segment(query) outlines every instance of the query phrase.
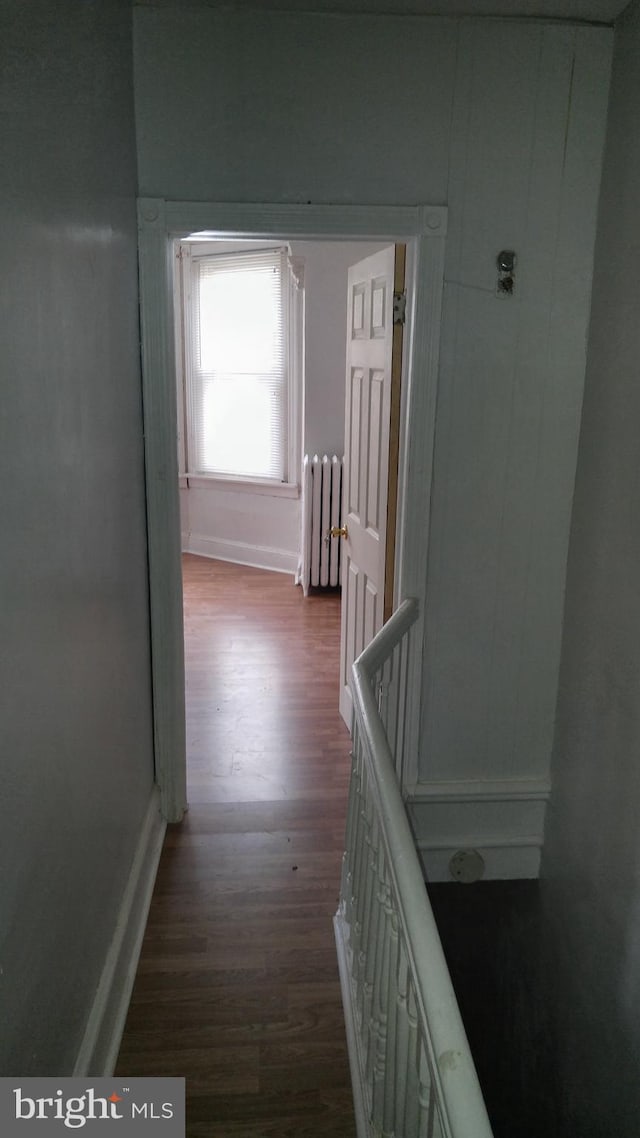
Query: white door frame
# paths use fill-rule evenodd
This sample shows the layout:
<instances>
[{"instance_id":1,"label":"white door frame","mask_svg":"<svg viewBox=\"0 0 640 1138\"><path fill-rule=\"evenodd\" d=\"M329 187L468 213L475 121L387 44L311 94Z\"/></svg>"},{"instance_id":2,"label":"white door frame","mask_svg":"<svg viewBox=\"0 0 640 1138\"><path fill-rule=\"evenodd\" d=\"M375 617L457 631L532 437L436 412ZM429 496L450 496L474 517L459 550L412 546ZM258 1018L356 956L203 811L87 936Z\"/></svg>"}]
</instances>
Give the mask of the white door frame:
<instances>
[{"instance_id":1,"label":"white door frame","mask_svg":"<svg viewBox=\"0 0 640 1138\"><path fill-rule=\"evenodd\" d=\"M365 239L407 243L413 252L409 296L407 361L403 379L396 557L396 604L408 596L416 597L424 611L447 210L441 206L294 205L178 202L141 197L138 206L143 395L155 763L163 816L168 822L180 821L186 807L186 765L181 551L178 483L173 312L173 241L203 231L230 239ZM422 622L413 639L413 684L408 696L412 729L409 753L417 756L421 680Z\"/></svg>"}]
</instances>

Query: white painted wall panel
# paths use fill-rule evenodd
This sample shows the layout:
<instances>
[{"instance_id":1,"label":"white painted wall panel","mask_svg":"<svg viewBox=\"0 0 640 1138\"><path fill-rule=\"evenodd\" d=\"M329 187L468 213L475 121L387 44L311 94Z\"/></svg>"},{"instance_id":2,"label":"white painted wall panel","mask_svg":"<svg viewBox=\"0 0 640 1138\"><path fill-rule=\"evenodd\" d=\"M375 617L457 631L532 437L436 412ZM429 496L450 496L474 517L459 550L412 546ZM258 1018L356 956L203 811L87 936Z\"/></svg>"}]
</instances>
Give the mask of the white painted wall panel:
<instances>
[{"instance_id":1,"label":"white painted wall panel","mask_svg":"<svg viewBox=\"0 0 640 1138\"><path fill-rule=\"evenodd\" d=\"M450 220L445 273L447 280L493 291L495 283L495 256L499 249L521 247L525 235L531 166L531 148L536 126L537 97L540 84L540 55L545 33L544 25L522 26L493 22L485 24L469 23L461 25L452 126L449 189ZM554 109L563 121L565 107L556 103Z\"/></svg>"},{"instance_id":2,"label":"white painted wall panel","mask_svg":"<svg viewBox=\"0 0 640 1138\"><path fill-rule=\"evenodd\" d=\"M140 195L198 200L351 202L358 199L372 204L438 202L446 200L450 106L457 37L455 21L346 17L270 12L182 8L135 11L136 91Z\"/></svg>"},{"instance_id":3,"label":"white painted wall panel","mask_svg":"<svg viewBox=\"0 0 640 1138\"><path fill-rule=\"evenodd\" d=\"M125 4L89 5L63 0L59 3L2 4L0 46L4 114L0 126L3 167L0 216L3 270L0 334L2 362L0 545L0 779L0 960L0 1074L7 1076L71 1074L116 924L154 781L137 285L134 146L130 15Z\"/></svg>"},{"instance_id":4,"label":"white painted wall panel","mask_svg":"<svg viewBox=\"0 0 640 1138\"><path fill-rule=\"evenodd\" d=\"M437 421L426 652L427 699L423 711L421 775L424 779L543 777L549 766L559 663L562 601L583 384L595 220L606 107L609 37L587 30L536 28L465 29L461 37L462 57L452 139L452 206ZM495 255L502 248L516 249L516 294L510 299L495 296ZM501 59L504 88L494 81ZM504 99L504 90L514 91L514 99Z\"/></svg>"},{"instance_id":5,"label":"white painted wall panel","mask_svg":"<svg viewBox=\"0 0 640 1138\"><path fill-rule=\"evenodd\" d=\"M489 724L495 715L501 716L510 695L510 684L498 696L497 704L490 707L492 658L500 646L494 647L494 624L498 605L497 580L503 538L501 496L506 481L512 413L511 392L519 313L519 302L499 301L489 292L451 286L445 290L444 319L446 331L442 344L434 484L432 537L427 618L430 628L427 644L428 700L422 734L425 778L472 778L474 769L486 774Z\"/></svg>"},{"instance_id":6,"label":"white painted wall panel","mask_svg":"<svg viewBox=\"0 0 640 1138\"><path fill-rule=\"evenodd\" d=\"M303 438L303 454L336 454L341 456L344 451L345 377L347 302L347 276L349 267L377 251L382 246L371 242L325 242L293 241L292 246L293 253L304 260L306 317L305 322L305 380Z\"/></svg>"},{"instance_id":7,"label":"white painted wall panel","mask_svg":"<svg viewBox=\"0 0 640 1138\"><path fill-rule=\"evenodd\" d=\"M638 274L640 239L640 4L635 0L617 26L593 287L593 301L566 590L562 659L549 808L541 873L546 922L547 970L554 978L550 1032L562 1094L556 1124L562 1134L615 1134L620 1138L636 1138L640 1108L638 1057L640 1053L640 699L640 574L640 451L637 438L640 419L640 284ZM588 162L589 132L584 132L580 158ZM585 54L584 62L592 76L596 62Z\"/></svg>"},{"instance_id":8,"label":"white painted wall panel","mask_svg":"<svg viewBox=\"0 0 640 1138\"><path fill-rule=\"evenodd\" d=\"M300 502L298 498L276 497L205 485L199 483L180 493L189 499L183 504L183 547L192 552L269 568L283 569L294 574L298 563L300 535ZM188 516L188 529L184 528Z\"/></svg>"},{"instance_id":9,"label":"white painted wall panel","mask_svg":"<svg viewBox=\"0 0 640 1138\"><path fill-rule=\"evenodd\" d=\"M557 696L566 569L582 407L587 350L594 251L594 227L598 209L612 43L611 35L604 42L596 29L580 29L577 36L557 243L548 336L548 362L541 427L538 484L534 512L532 548L541 552L530 569L523 642L532 646L523 659L520 681L521 703L528 690L536 695L526 703L526 716L520 717L520 753L530 737L543 738L546 752L551 753Z\"/></svg>"}]
</instances>

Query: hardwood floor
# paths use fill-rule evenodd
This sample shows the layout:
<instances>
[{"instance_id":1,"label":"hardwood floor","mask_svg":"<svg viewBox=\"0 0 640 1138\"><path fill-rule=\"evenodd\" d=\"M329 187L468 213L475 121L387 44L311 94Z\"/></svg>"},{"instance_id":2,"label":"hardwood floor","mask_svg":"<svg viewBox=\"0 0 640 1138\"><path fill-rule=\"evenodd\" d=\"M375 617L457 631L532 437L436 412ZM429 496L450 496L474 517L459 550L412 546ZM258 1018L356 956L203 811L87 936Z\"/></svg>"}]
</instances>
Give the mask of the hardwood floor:
<instances>
[{"instance_id":1,"label":"hardwood floor","mask_svg":"<svg viewBox=\"0 0 640 1138\"><path fill-rule=\"evenodd\" d=\"M337 904L349 773L349 736L338 714L339 596L303 596L290 577L186 555L184 570L189 812L183 823L168 830L118 1064L121 1075L185 1075L187 1083L187 1134L192 1138L350 1138L355 1131L332 923Z\"/></svg>"}]
</instances>

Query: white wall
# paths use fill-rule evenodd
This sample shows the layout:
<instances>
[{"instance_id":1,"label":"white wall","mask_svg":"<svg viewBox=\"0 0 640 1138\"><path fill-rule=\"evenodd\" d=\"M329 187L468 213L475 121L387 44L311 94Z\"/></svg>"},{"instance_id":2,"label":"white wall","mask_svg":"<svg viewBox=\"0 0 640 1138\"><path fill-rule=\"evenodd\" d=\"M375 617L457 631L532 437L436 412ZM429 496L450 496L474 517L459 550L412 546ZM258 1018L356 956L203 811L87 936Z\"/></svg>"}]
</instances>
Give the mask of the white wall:
<instances>
[{"instance_id":1,"label":"white wall","mask_svg":"<svg viewBox=\"0 0 640 1138\"><path fill-rule=\"evenodd\" d=\"M640 249L640 71L640 6L636 1L617 25L608 133L599 216L588 360L568 569L558 713L553 760L553 788L549 807L542 869L547 906L550 967L557 981L553 1000L556 1063L565 1116L558 1119L558 1132L591 1137L606 1134L636 1138L640 1113L638 1058L640 1051L640 521L639 375L640 343L638 253Z\"/></svg>"},{"instance_id":2,"label":"white wall","mask_svg":"<svg viewBox=\"0 0 640 1138\"><path fill-rule=\"evenodd\" d=\"M306 309L305 330L305 393L304 397L303 454L343 454L344 443L347 300L348 268L377 251L382 246L369 242L324 242L294 241L291 246L295 254L304 260Z\"/></svg>"},{"instance_id":3,"label":"white wall","mask_svg":"<svg viewBox=\"0 0 640 1138\"><path fill-rule=\"evenodd\" d=\"M437 420L425 665L426 689L421 735L421 795L433 808L433 824L445 849L476 843L486 856L488 875L537 874L552 744L559 665L565 573L585 366L594 237L606 112L611 37L605 29L484 27L463 32L453 118L450 177L451 235L448 243ZM516 290L512 301L495 297L495 253L503 247L517 251ZM456 792L466 785L478 804L475 810ZM447 866L440 852L430 868Z\"/></svg>"},{"instance_id":4,"label":"white wall","mask_svg":"<svg viewBox=\"0 0 640 1138\"><path fill-rule=\"evenodd\" d=\"M292 256L303 260L305 303L304 342L304 390L300 404L300 436L301 454L343 454L346 333L347 274L349 266L374 252L379 247L369 242L327 242L291 241ZM266 492L252 493L247 489L192 479L188 488L183 484L180 491L183 550L195 553L295 573L300 556L300 500L298 496L283 497Z\"/></svg>"},{"instance_id":5,"label":"white wall","mask_svg":"<svg viewBox=\"0 0 640 1138\"><path fill-rule=\"evenodd\" d=\"M0 8L0 52L3 81L1 225L3 288L0 322L3 367L0 457L3 490L0 501L0 641L2 645L0 687L0 912L0 1073L13 1076L71 1074L117 917L153 783L153 765L137 287L134 148L130 14L125 4L49 3L27 0Z\"/></svg>"},{"instance_id":6,"label":"white wall","mask_svg":"<svg viewBox=\"0 0 640 1138\"><path fill-rule=\"evenodd\" d=\"M190 488L180 488L182 536L183 551L294 574L298 564L299 530L299 497L277 497L268 492L261 494L238 488L221 488L220 483L206 483L202 480L192 478Z\"/></svg>"},{"instance_id":7,"label":"white wall","mask_svg":"<svg viewBox=\"0 0 640 1138\"><path fill-rule=\"evenodd\" d=\"M347 202L359 199L373 203L444 202L447 197L450 118L458 32L455 21L378 17L348 18L274 12L213 10L204 6L135 10L135 75L140 194L182 200Z\"/></svg>"},{"instance_id":8,"label":"white wall","mask_svg":"<svg viewBox=\"0 0 640 1138\"><path fill-rule=\"evenodd\" d=\"M612 36L609 29L533 22L362 17L139 9L134 17L140 190L147 195L181 199L448 204L449 228L436 430L428 582L420 772L423 827L436 809L441 843L481 840L497 873L519 865L513 850L523 847L522 872L537 872L548 779L559 661L563 591L585 361L593 244ZM510 301L495 297L496 255L505 247L518 253L516 293ZM503 844L499 857L490 842L497 836ZM156 99L160 75L166 98Z\"/></svg>"}]
</instances>

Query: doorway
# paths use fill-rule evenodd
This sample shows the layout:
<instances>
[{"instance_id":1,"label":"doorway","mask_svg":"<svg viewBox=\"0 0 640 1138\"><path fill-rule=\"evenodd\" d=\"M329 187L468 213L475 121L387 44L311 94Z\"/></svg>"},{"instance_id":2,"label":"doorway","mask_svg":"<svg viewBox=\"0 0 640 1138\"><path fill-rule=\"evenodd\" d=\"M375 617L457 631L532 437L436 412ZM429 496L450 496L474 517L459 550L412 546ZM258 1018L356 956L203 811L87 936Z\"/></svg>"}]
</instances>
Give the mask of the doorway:
<instances>
[{"instance_id":1,"label":"doorway","mask_svg":"<svg viewBox=\"0 0 640 1138\"><path fill-rule=\"evenodd\" d=\"M290 239L285 242L226 241L198 236L178 243L174 262L179 486L182 551L299 576L301 559L302 499L301 473L304 456L343 456L345 448L345 351L347 332L347 285L349 266L383 247L376 243Z\"/></svg>"},{"instance_id":2,"label":"doorway","mask_svg":"<svg viewBox=\"0 0 640 1138\"><path fill-rule=\"evenodd\" d=\"M184 723L184 675L178 487L174 353L171 314L172 282L171 249L174 240L198 232L229 238L284 239L292 235L309 239L363 238L378 241L404 240L410 249L412 298L408 324L408 363L401 416L396 575L398 601L411 594L421 601L424 595L440 317L447 212L443 207L293 206L166 202L158 198L139 201L141 308L151 626L156 771L164 816L170 821L179 821L186 806L186 769ZM415 669L417 689L407 694L411 707L419 693L419 668ZM417 725L417 713L410 720Z\"/></svg>"},{"instance_id":3,"label":"doorway","mask_svg":"<svg viewBox=\"0 0 640 1138\"><path fill-rule=\"evenodd\" d=\"M329 584L328 561L336 562L332 583L338 585L338 559L343 564L343 589L339 710L346 724L351 728L350 666L392 613L403 334L404 324L406 247L368 242L290 240L283 242L227 241L197 233L175 244L174 279L179 479L182 552L296 575L304 586ZM340 498L344 498L344 520L340 527Z\"/></svg>"}]
</instances>

